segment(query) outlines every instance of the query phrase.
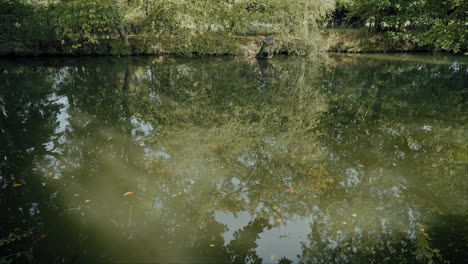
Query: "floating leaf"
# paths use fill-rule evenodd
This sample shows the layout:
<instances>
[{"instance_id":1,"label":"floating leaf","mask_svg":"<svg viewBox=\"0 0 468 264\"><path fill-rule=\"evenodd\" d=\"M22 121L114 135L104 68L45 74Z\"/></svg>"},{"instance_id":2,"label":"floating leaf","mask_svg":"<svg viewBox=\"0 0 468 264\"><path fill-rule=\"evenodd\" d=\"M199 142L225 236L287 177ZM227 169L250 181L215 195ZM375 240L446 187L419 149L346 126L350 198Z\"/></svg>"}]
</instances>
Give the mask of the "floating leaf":
<instances>
[{"instance_id":1,"label":"floating leaf","mask_svg":"<svg viewBox=\"0 0 468 264\"><path fill-rule=\"evenodd\" d=\"M362 168L365 167L365 166L361 164L357 164L357 166Z\"/></svg>"},{"instance_id":2,"label":"floating leaf","mask_svg":"<svg viewBox=\"0 0 468 264\"><path fill-rule=\"evenodd\" d=\"M286 190L288 191L286 192L290 193L294 193L295 191L295 190L291 188Z\"/></svg>"},{"instance_id":3,"label":"floating leaf","mask_svg":"<svg viewBox=\"0 0 468 264\"><path fill-rule=\"evenodd\" d=\"M91 200L86 200L83 202L87 203L91 202Z\"/></svg>"},{"instance_id":4,"label":"floating leaf","mask_svg":"<svg viewBox=\"0 0 468 264\"><path fill-rule=\"evenodd\" d=\"M107 142L108 141L112 140L112 137L107 138Z\"/></svg>"},{"instance_id":5,"label":"floating leaf","mask_svg":"<svg viewBox=\"0 0 468 264\"><path fill-rule=\"evenodd\" d=\"M16 184L13 184L13 187L19 187L23 185L24 184L18 184L20 183Z\"/></svg>"},{"instance_id":6,"label":"floating leaf","mask_svg":"<svg viewBox=\"0 0 468 264\"><path fill-rule=\"evenodd\" d=\"M282 211L281 210L279 206L275 205L274 207L273 205L273 209L278 212Z\"/></svg>"},{"instance_id":7,"label":"floating leaf","mask_svg":"<svg viewBox=\"0 0 468 264\"><path fill-rule=\"evenodd\" d=\"M80 195L75 193L74 196L77 197Z\"/></svg>"},{"instance_id":8,"label":"floating leaf","mask_svg":"<svg viewBox=\"0 0 468 264\"><path fill-rule=\"evenodd\" d=\"M134 194L134 192L127 192L122 195L124 196L129 196Z\"/></svg>"},{"instance_id":9,"label":"floating leaf","mask_svg":"<svg viewBox=\"0 0 468 264\"><path fill-rule=\"evenodd\" d=\"M39 237L42 239L47 237L49 235L45 234L43 234Z\"/></svg>"},{"instance_id":10,"label":"floating leaf","mask_svg":"<svg viewBox=\"0 0 468 264\"><path fill-rule=\"evenodd\" d=\"M197 182L192 180L190 183L191 184L195 184Z\"/></svg>"},{"instance_id":11,"label":"floating leaf","mask_svg":"<svg viewBox=\"0 0 468 264\"><path fill-rule=\"evenodd\" d=\"M212 247L215 247L215 244L211 244L208 246Z\"/></svg>"},{"instance_id":12,"label":"floating leaf","mask_svg":"<svg viewBox=\"0 0 468 264\"><path fill-rule=\"evenodd\" d=\"M343 221L342 224L346 225L348 223L345 221Z\"/></svg>"},{"instance_id":13,"label":"floating leaf","mask_svg":"<svg viewBox=\"0 0 468 264\"><path fill-rule=\"evenodd\" d=\"M357 217L357 214L353 214L355 213L351 214L353 217Z\"/></svg>"},{"instance_id":14,"label":"floating leaf","mask_svg":"<svg viewBox=\"0 0 468 264\"><path fill-rule=\"evenodd\" d=\"M22 229L20 228L15 228L14 231L18 231Z\"/></svg>"}]
</instances>

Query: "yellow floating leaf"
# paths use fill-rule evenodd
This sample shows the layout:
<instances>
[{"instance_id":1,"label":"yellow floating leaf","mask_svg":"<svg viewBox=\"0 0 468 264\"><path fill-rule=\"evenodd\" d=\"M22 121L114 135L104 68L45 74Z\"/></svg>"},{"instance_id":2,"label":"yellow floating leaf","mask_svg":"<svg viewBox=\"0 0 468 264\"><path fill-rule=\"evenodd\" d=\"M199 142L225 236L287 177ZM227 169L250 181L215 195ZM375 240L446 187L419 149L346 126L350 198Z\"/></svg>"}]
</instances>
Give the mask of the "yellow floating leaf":
<instances>
[{"instance_id":1,"label":"yellow floating leaf","mask_svg":"<svg viewBox=\"0 0 468 264\"><path fill-rule=\"evenodd\" d=\"M23 185L24 184L18 184L20 183L16 184L13 184L13 187L19 187Z\"/></svg>"},{"instance_id":2,"label":"yellow floating leaf","mask_svg":"<svg viewBox=\"0 0 468 264\"><path fill-rule=\"evenodd\" d=\"M353 214L355 213L351 214L353 217L357 217L357 214Z\"/></svg>"},{"instance_id":3,"label":"yellow floating leaf","mask_svg":"<svg viewBox=\"0 0 468 264\"><path fill-rule=\"evenodd\" d=\"M107 138L107 142L108 141L112 140L112 137Z\"/></svg>"},{"instance_id":4,"label":"yellow floating leaf","mask_svg":"<svg viewBox=\"0 0 468 264\"><path fill-rule=\"evenodd\" d=\"M423 232L426 230L422 228L420 230Z\"/></svg>"},{"instance_id":5,"label":"yellow floating leaf","mask_svg":"<svg viewBox=\"0 0 468 264\"><path fill-rule=\"evenodd\" d=\"M346 225L348 223L345 221L343 221L342 224Z\"/></svg>"},{"instance_id":6,"label":"yellow floating leaf","mask_svg":"<svg viewBox=\"0 0 468 264\"><path fill-rule=\"evenodd\" d=\"M195 184L197 182L192 180L190 183L191 184Z\"/></svg>"},{"instance_id":7,"label":"yellow floating leaf","mask_svg":"<svg viewBox=\"0 0 468 264\"><path fill-rule=\"evenodd\" d=\"M86 200L83 202L87 203L91 202L91 200Z\"/></svg>"},{"instance_id":8,"label":"yellow floating leaf","mask_svg":"<svg viewBox=\"0 0 468 264\"><path fill-rule=\"evenodd\" d=\"M127 192L122 195L124 196L129 196L134 194L134 192Z\"/></svg>"},{"instance_id":9,"label":"yellow floating leaf","mask_svg":"<svg viewBox=\"0 0 468 264\"><path fill-rule=\"evenodd\" d=\"M80 195L78 194L74 194L75 197L78 197Z\"/></svg>"},{"instance_id":10,"label":"yellow floating leaf","mask_svg":"<svg viewBox=\"0 0 468 264\"><path fill-rule=\"evenodd\" d=\"M211 247L215 247L215 245L213 244L208 245Z\"/></svg>"},{"instance_id":11,"label":"yellow floating leaf","mask_svg":"<svg viewBox=\"0 0 468 264\"><path fill-rule=\"evenodd\" d=\"M365 167L365 166L361 164L357 164L357 166L362 168Z\"/></svg>"}]
</instances>

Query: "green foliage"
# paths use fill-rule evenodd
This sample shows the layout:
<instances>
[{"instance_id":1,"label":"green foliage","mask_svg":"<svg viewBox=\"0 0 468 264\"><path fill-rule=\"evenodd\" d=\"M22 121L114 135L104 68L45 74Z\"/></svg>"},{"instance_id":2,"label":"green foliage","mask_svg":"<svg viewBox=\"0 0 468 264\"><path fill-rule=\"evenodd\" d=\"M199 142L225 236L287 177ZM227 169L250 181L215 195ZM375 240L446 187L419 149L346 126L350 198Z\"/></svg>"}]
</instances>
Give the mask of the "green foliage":
<instances>
[{"instance_id":1,"label":"green foliage","mask_svg":"<svg viewBox=\"0 0 468 264\"><path fill-rule=\"evenodd\" d=\"M66 44L70 46L74 49L78 49L85 43L98 44L100 39L110 35L114 32L116 27L121 23L122 17L116 6L115 1L107 0L72 0L68 1L63 1L56 5L55 13L55 19L58 25L57 31L60 36L62 36L61 44L64 45Z\"/></svg>"},{"instance_id":2,"label":"green foliage","mask_svg":"<svg viewBox=\"0 0 468 264\"><path fill-rule=\"evenodd\" d=\"M228 0L224 1L212 0L191 1L168 0L135 0L131 1L91 0L63 0L48 4L43 2L31 3L27 0L1 0L1 9L7 23L2 24L7 30L2 34L7 38L11 35L18 36L13 45L19 49L32 43L38 43L36 36L41 36L47 43L46 47L52 47L55 52L70 54L100 54L108 48L99 46L105 41L122 37L122 29L130 33L133 39L148 39L143 47L133 45L133 52L141 49L155 52L211 54L236 53L239 51L239 43L235 40L234 35L256 33L258 28L268 28L267 32L288 40L283 46L289 53L306 54L320 50L319 46L318 21L322 20L334 7L335 0L320 1L316 0L287 1L265 0L260 1L244 0ZM20 33L14 30L19 24L27 30ZM46 30L39 30L38 25L44 26ZM44 36L37 32L51 32ZM23 20L28 20L27 25L23 25ZM112 50L120 52L119 48ZM0 47L7 48L7 44ZM12 19L10 13L14 14ZM42 10L47 14L42 14Z\"/></svg>"},{"instance_id":3,"label":"green foliage","mask_svg":"<svg viewBox=\"0 0 468 264\"><path fill-rule=\"evenodd\" d=\"M55 46L56 37L53 28L54 24L50 21L51 13L49 9L45 6L32 4L26 1L18 0L0 0L0 55L19 54L34 54L48 51Z\"/></svg>"},{"instance_id":4,"label":"green foliage","mask_svg":"<svg viewBox=\"0 0 468 264\"><path fill-rule=\"evenodd\" d=\"M453 51L455 53L468 50L468 27L466 19L468 15L468 5L465 0L453 6L450 14L442 19L426 32L420 34L421 43L427 45L433 45L439 49Z\"/></svg>"},{"instance_id":5,"label":"green foliage","mask_svg":"<svg viewBox=\"0 0 468 264\"><path fill-rule=\"evenodd\" d=\"M427 45L442 50L456 52L466 51L467 47L468 32L466 23L467 7L466 1L456 0L445 1L431 0L387 0L383 1L377 0L354 0L343 3L344 7L347 11L348 19L356 20L356 16L361 21L365 22L370 31L375 32L389 32L388 37L395 42L405 42L423 46Z\"/></svg>"}]
</instances>

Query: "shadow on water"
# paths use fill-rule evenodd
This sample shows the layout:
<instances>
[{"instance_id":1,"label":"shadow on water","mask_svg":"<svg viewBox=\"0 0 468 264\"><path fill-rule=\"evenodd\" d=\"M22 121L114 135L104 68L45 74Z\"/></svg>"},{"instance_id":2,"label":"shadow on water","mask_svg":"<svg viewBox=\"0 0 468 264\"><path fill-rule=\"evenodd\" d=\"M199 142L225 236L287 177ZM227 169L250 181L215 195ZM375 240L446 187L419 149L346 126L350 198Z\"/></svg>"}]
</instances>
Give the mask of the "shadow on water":
<instances>
[{"instance_id":1,"label":"shadow on water","mask_svg":"<svg viewBox=\"0 0 468 264\"><path fill-rule=\"evenodd\" d=\"M467 69L465 62L430 64L427 59L401 62L362 57L337 56L323 59L277 58L268 62L230 58L188 59L162 58L132 58L44 59L28 61L5 61L0 68L1 188L0 260L4 262L71 263L438 263L460 263L467 260L467 227L466 166Z\"/></svg>"}]
</instances>

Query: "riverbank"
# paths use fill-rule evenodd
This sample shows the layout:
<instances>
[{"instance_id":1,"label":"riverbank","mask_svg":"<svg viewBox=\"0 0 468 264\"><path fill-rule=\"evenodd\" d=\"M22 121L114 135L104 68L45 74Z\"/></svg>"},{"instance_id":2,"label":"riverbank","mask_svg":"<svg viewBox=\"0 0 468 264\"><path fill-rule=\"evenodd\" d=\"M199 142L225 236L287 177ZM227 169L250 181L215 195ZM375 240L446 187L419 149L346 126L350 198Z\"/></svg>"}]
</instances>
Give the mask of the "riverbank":
<instances>
[{"instance_id":1,"label":"riverbank","mask_svg":"<svg viewBox=\"0 0 468 264\"><path fill-rule=\"evenodd\" d=\"M140 55L182 55L223 56L228 55L246 57L253 57L258 51L265 36L261 34L255 35L213 35L195 36L188 40L171 35L156 38L138 35L129 36L130 46L125 46L120 39L101 39L98 44L89 45L85 44L77 48L57 43L50 43L50 46L37 50L30 49L26 46L13 44L0 48L0 56L117 56ZM322 31L318 39L311 48L311 53L324 52L367 53L410 52L433 52L438 50L428 46L422 47L409 41L395 41L382 33L369 33L365 30L357 29L332 29ZM276 52L282 54L297 54L293 47L301 45L300 40L276 38Z\"/></svg>"},{"instance_id":2,"label":"riverbank","mask_svg":"<svg viewBox=\"0 0 468 264\"><path fill-rule=\"evenodd\" d=\"M437 50L429 46L420 46L412 41L395 40L383 33L370 33L365 29L331 29L329 30L323 31L322 35L328 52L364 53L410 52L433 52Z\"/></svg>"}]
</instances>

